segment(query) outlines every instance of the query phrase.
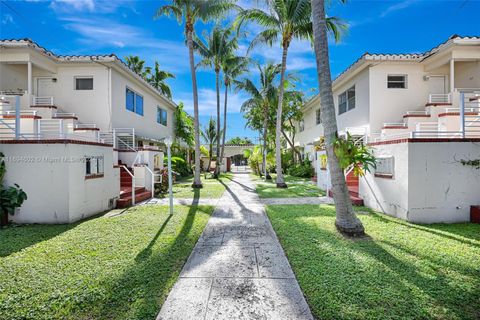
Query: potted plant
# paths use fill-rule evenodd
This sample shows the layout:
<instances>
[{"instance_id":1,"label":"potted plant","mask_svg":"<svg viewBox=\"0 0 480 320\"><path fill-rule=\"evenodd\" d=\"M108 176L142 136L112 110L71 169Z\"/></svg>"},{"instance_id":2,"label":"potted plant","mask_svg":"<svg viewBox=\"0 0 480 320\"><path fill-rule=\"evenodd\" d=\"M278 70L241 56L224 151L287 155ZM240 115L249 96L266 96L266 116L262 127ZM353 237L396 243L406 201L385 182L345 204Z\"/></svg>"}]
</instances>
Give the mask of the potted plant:
<instances>
[{"instance_id":1,"label":"potted plant","mask_svg":"<svg viewBox=\"0 0 480 320\"><path fill-rule=\"evenodd\" d=\"M0 225L6 225L8 222L8 215L14 215L17 208L19 208L27 198L26 193L16 184L13 186L8 187L3 185L3 179L5 175L6 170L5 163L3 159L4 155L0 151Z\"/></svg>"}]
</instances>

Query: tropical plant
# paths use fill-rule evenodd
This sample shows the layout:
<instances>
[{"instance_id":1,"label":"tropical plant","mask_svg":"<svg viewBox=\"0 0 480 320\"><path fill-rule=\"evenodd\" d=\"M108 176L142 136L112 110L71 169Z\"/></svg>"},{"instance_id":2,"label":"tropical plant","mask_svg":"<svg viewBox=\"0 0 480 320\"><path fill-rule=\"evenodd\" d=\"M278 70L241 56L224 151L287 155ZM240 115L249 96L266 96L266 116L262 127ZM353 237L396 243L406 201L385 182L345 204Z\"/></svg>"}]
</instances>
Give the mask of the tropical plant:
<instances>
[{"instance_id":1,"label":"tropical plant","mask_svg":"<svg viewBox=\"0 0 480 320\"><path fill-rule=\"evenodd\" d=\"M178 175L183 177L188 175L191 174L191 169L186 161L182 158L173 156L171 159L172 170L176 172ZM164 157L164 166L168 165L168 159Z\"/></svg>"},{"instance_id":2,"label":"tropical plant","mask_svg":"<svg viewBox=\"0 0 480 320\"><path fill-rule=\"evenodd\" d=\"M282 55L280 75L280 82L278 86L278 98L276 124L275 138L276 154L277 187L282 188L287 188L282 172L281 163L281 143L282 113L284 90L284 84L287 61L288 49L293 39L312 39L312 33L311 10L310 0L269 0L267 2L269 13L259 9L250 9L242 11L237 18L236 23L240 27L245 20L251 20L256 22L265 28L254 38L249 47L251 49L260 44L267 44L270 46L279 42L282 49ZM329 18L329 22L325 28L329 27L337 40L340 36L340 29L343 25L335 18Z\"/></svg>"},{"instance_id":3,"label":"tropical plant","mask_svg":"<svg viewBox=\"0 0 480 320\"><path fill-rule=\"evenodd\" d=\"M269 63L263 66L257 65L259 72L259 84L258 86L249 78L242 79L241 81L236 81L236 89L244 91L249 97L241 106L241 110L244 114L247 121L247 125L254 130L257 130L263 132L263 150L267 150L267 144L268 128L272 124L268 122L272 119L274 111L273 109L277 98L277 84L278 76L280 73L280 65ZM266 165L263 165L265 178L269 176ZM266 162L266 157L264 152L263 159L263 164Z\"/></svg>"},{"instance_id":4,"label":"tropical plant","mask_svg":"<svg viewBox=\"0 0 480 320\"><path fill-rule=\"evenodd\" d=\"M149 83L164 95L170 99L172 98L171 89L169 85L165 82L166 79L171 78L175 78L175 75L169 72L161 70L160 69L159 63L155 60L155 65L153 69L153 72L149 71L150 75L147 79Z\"/></svg>"},{"instance_id":5,"label":"tropical plant","mask_svg":"<svg viewBox=\"0 0 480 320\"><path fill-rule=\"evenodd\" d=\"M219 136L217 135L216 126L216 122L214 118L210 116L210 119L207 125L201 133L203 138L205 142L208 146L209 162L207 166L207 171L210 171L210 167L213 155L213 145L217 143Z\"/></svg>"},{"instance_id":6,"label":"tropical plant","mask_svg":"<svg viewBox=\"0 0 480 320\"><path fill-rule=\"evenodd\" d=\"M227 144L235 144L239 145L246 144L251 144L253 143L251 139L247 137L235 137L228 140Z\"/></svg>"},{"instance_id":7,"label":"tropical plant","mask_svg":"<svg viewBox=\"0 0 480 320\"><path fill-rule=\"evenodd\" d=\"M176 139L180 139L184 141L189 147L193 146L194 142L194 127L193 120L189 114L184 110L184 104L180 101L177 106L174 114L175 124L175 135Z\"/></svg>"},{"instance_id":8,"label":"tropical plant","mask_svg":"<svg viewBox=\"0 0 480 320\"><path fill-rule=\"evenodd\" d=\"M344 170L351 167L353 168L353 172L355 176L364 176L366 172L371 172L371 168L376 168L376 160L374 155L372 149L360 142L356 142L348 132L346 137L339 137L334 140L334 151L340 166Z\"/></svg>"},{"instance_id":9,"label":"tropical plant","mask_svg":"<svg viewBox=\"0 0 480 320\"><path fill-rule=\"evenodd\" d=\"M291 166L287 169L287 173L292 176L300 177L305 178L311 178L314 174L314 169L310 161L306 160L302 163Z\"/></svg>"},{"instance_id":10,"label":"tropical plant","mask_svg":"<svg viewBox=\"0 0 480 320\"><path fill-rule=\"evenodd\" d=\"M244 73L248 70L248 67L250 63L250 59L245 57L232 55L224 58L222 62L222 67L224 82L224 86L225 90L224 95L223 125L222 134L222 140L220 156L220 161L223 161L224 157L225 145L226 134L227 128L227 110L228 92L233 82Z\"/></svg>"},{"instance_id":11,"label":"tropical plant","mask_svg":"<svg viewBox=\"0 0 480 320\"><path fill-rule=\"evenodd\" d=\"M156 13L157 18L165 15L169 16L173 15L177 20L179 24L185 23L185 32L186 42L189 52L190 72L191 70L194 111L195 147L195 172L192 187L197 188L202 188L200 176L200 136L197 83L195 69L194 52L193 37L195 24L199 20L207 22L213 19L217 19L230 10L237 7L232 0L211 0L207 1L201 0L173 0L170 4L161 6Z\"/></svg>"},{"instance_id":12,"label":"tropical plant","mask_svg":"<svg viewBox=\"0 0 480 320\"><path fill-rule=\"evenodd\" d=\"M204 33L203 37L205 42L197 36L194 36L194 48L202 56L202 60L198 63L197 67L208 68L212 68L215 74L216 102L217 117L216 121L217 127L217 136L220 137L220 72L222 67L222 63L225 58L233 54L234 50L238 49L238 43L237 38L233 36L233 30L230 28L223 28L217 24L211 31L210 33ZM220 139L217 139L216 158L216 165L214 174L214 178L218 178L220 170Z\"/></svg>"},{"instance_id":13,"label":"tropical plant","mask_svg":"<svg viewBox=\"0 0 480 320\"><path fill-rule=\"evenodd\" d=\"M261 176L262 176L262 172L261 168L263 159L263 155L261 146L258 145L253 147L253 149L248 149L244 151L244 157L248 159L248 163L254 174ZM266 158L267 160L267 166L270 165L274 164L274 156L272 153L268 153Z\"/></svg>"},{"instance_id":14,"label":"tropical plant","mask_svg":"<svg viewBox=\"0 0 480 320\"><path fill-rule=\"evenodd\" d=\"M325 10L325 0L312 0L312 13L315 55L316 59L319 88L321 102L320 106L322 123L324 128L325 144L331 180L333 194L336 210L336 219L335 224L338 230L348 235L363 235L365 231L361 221L356 217L350 200L343 170L334 151L334 144L338 134L333 96L331 75L329 63L328 36L327 32L328 22Z\"/></svg>"},{"instance_id":15,"label":"tropical plant","mask_svg":"<svg viewBox=\"0 0 480 320\"><path fill-rule=\"evenodd\" d=\"M141 59L137 56L130 55L125 57L125 61L127 65L131 70L139 75L143 78L146 79L148 75L150 72L151 68L146 68L144 67L145 63L145 61Z\"/></svg>"},{"instance_id":16,"label":"tropical plant","mask_svg":"<svg viewBox=\"0 0 480 320\"><path fill-rule=\"evenodd\" d=\"M14 184L14 186L10 186L8 187L3 185L3 179L5 175L6 171L6 167L4 159L4 154L0 152L0 220L2 225L8 223L8 215L14 215L16 209L20 207L27 198L27 194L22 190L18 184Z\"/></svg>"}]
</instances>

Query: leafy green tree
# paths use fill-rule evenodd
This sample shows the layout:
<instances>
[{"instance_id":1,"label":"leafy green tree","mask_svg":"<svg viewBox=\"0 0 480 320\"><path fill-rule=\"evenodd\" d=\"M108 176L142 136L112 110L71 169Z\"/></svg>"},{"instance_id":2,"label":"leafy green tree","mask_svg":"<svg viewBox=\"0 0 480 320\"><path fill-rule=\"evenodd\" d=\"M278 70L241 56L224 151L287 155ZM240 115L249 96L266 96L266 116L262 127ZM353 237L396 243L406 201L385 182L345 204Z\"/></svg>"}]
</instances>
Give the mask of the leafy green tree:
<instances>
[{"instance_id":1,"label":"leafy green tree","mask_svg":"<svg viewBox=\"0 0 480 320\"><path fill-rule=\"evenodd\" d=\"M150 71L150 75L147 79L150 84L158 90L164 95L170 99L172 98L171 88L170 87L165 81L166 79L171 78L175 78L175 75L169 72L161 70L160 69L159 63L155 60L155 65L153 71L154 72Z\"/></svg>"},{"instance_id":2,"label":"leafy green tree","mask_svg":"<svg viewBox=\"0 0 480 320\"><path fill-rule=\"evenodd\" d=\"M201 133L203 139L208 146L209 162L208 161L207 171L210 171L210 167L213 154L213 145L217 143L219 136L217 135L216 126L216 122L214 118L210 116L210 119L207 125Z\"/></svg>"},{"instance_id":3,"label":"leafy green tree","mask_svg":"<svg viewBox=\"0 0 480 320\"><path fill-rule=\"evenodd\" d=\"M181 101L177 106L174 114L175 122L175 137L184 141L189 147L193 146L194 142L194 129L193 120L184 109L184 105Z\"/></svg>"},{"instance_id":4,"label":"leafy green tree","mask_svg":"<svg viewBox=\"0 0 480 320\"><path fill-rule=\"evenodd\" d=\"M239 145L246 144L253 144L252 140L250 138L246 137L235 137L228 140L227 144L235 144Z\"/></svg>"},{"instance_id":5,"label":"leafy green tree","mask_svg":"<svg viewBox=\"0 0 480 320\"><path fill-rule=\"evenodd\" d=\"M199 120L198 97L198 92L195 68L194 53L193 37L195 25L198 20L206 22L219 18L232 9L237 7L233 1L229 0L172 0L169 4L161 6L158 10L155 17L158 18L164 15L169 16L174 16L177 20L179 24L184 24L185 30L186 43L188 48L190 68L192 80L192 86L194 110L195 148L195 168L194 179L192 187L197 188L202 188L200 176L200 133Z\"/></svg>"},{"instance_id":6,"label":"leafy green tree","mask_svg":"<svg viewBox=\"0 0 480 320\"><path fill-rule=\"evenodd\" d=\"M234 50L238 49L238 43L237 38L233 36L233 30L230 28L223 28L217 24L210 33L203 34L204 42L200 37L194 36L194 48L202 57L202 59L197 66L205 68L213 68L215 75L216 101L217 113L217 118L216 122L217 126L217 136L220 136L220 73L222 67L222 63L225 58L233 54ZM216 165L214 174L214 178L218 178L220 170L220 139L217 139L216 158Z\"/></svg>"},{"instance_id":7,"label":"leafy green tree","mask_svg":"<svg viewBox=\"0 0 480 320\"><path fill-rule=\"evenodd\" d=\"M280 82L278 88L278 99L275 136L276 154L277 187L282 188L288 187L284 179L281 166L281 141L282 113L284 90L284 84L287 61L288 49L293 39L312 39L312 34L311 9L310 0L273 0L267 2L269 13L259 9L250 9L242 11L239 15L236 21L239 27L246 20L251 20L256 22L265 28L255 37L250 45L250 49L260 44L267 44L271 46L279 41L282 49L282 53L280 77ZM333 22L333 27L327 24L326 29L328 26L336 38L340 37L339 29L334 22L338 19L330 20L331 25Z\"/></svg>"}]
</instances>

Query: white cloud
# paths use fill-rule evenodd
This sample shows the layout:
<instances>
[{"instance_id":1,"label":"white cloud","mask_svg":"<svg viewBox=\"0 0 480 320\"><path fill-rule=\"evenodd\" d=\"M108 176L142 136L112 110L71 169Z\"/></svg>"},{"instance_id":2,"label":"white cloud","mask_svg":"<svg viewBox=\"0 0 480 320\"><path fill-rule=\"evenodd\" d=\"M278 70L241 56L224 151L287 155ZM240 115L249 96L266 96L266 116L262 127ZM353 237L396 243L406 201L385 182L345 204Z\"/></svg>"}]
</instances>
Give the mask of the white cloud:
<instances>
[{"instance_id":1,"label":"white cloud","mask_svg":"<svg viewBox=\"0 0 480 320\"><path fill-rule=\"evenodd\" d=\"M212 89L206 88L198 88L199 102L199 110L200 116L211 115L213 116L216 115L216 91ZM242 93L235 93L230 91L228 95L228 113L239 113L241 105L246 99ZM192 91L176 94L176 102L183 102L185 106L186 111L193 115L193 100ZM224 99L223 92L221 92L221 109L223 115L223 107Z\"/></svg>"},{"instance_id":2,"label":"white cloud","mask_svg":"<svg viewBox=\"0 0 480 320\"><path fill-rule=\"evenodd\" d=\"M94 0L52 0L50 6L53 10L58 11L69 11L73 10L78 11L88 11L93 12L96 8Z\"/></svg>"},{"instance_id":3,"label":"white cloud","mask_svg":"<svg viewBox=\"0 0 480 320\"><path fill-rule=\"evenodd\" d=\"M397 11L402 10L409 7L415 3L415 0L406 0L404 1L395 3L387 8L382 12L380 13L380 17L382 18L392 13Z\"/></svg>"}]
</instances>

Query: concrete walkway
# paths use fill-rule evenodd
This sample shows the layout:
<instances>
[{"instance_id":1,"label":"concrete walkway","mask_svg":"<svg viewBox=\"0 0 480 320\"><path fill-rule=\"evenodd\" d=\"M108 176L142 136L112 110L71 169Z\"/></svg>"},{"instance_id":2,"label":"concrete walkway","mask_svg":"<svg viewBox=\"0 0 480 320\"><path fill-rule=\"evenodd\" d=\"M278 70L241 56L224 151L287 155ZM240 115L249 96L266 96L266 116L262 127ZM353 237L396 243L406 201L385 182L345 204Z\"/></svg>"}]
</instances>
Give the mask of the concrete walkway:
<instances>
[{"instance_id":1,"label":"concrete walkway","mask_svg":"<svg viewBox=\"0 0 480 320\"><path fill-rule=\"evenodd\" d=\"M236 174L219 202L202 235L190 256L161 310L157 319L275 319L289 320L298 319L313 319L310 311L282 249L267 217L248 174Z\"/></svg>"},{"instance_id":2,"label":"concrete walkway","mask_svg":"<svg viewBox=\"0 0 480 320\"><path fill-rule=\"evenodd\" d=\"M325 204L334 204L333 198L322 196L324 197L305 197L283 198L267 198L261 199L261 203L265 205L293 205L312 204L316 205Z\"/></svg>"}]
</instances>

